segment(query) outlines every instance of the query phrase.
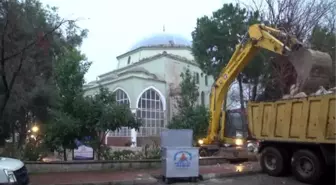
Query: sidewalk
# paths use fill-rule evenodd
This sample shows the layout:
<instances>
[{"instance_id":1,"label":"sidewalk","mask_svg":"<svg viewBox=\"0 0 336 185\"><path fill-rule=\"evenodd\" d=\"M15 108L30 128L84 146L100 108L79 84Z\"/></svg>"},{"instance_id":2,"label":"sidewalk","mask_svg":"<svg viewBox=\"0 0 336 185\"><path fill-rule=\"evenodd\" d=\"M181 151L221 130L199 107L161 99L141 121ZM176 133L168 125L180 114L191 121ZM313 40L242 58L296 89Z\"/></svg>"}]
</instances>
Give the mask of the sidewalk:
<instances>
[{"instance_id":1,"label":"sidewalk","mask_svg":"<svg viewBox=\"0 0 336 185\"><path fill-rule=\"evenodd\" d=\"M157 184L159 178L161 173L160 169L150 169L146 170L126 171L118 171L120 172L112 171L82 172L56 173L36 174L30 175L31 185L80 185L84 184L99 185L112 185L116 184L121 185L125 184L130 185L141 184L145 185ZM212 178L220 178L222 177L256 173L260 171L259 163L253 162L246 162L248 163L236 164L225 164L210 166L200 166L200 173L204 180Z\"/></svg>"}]
</instances>

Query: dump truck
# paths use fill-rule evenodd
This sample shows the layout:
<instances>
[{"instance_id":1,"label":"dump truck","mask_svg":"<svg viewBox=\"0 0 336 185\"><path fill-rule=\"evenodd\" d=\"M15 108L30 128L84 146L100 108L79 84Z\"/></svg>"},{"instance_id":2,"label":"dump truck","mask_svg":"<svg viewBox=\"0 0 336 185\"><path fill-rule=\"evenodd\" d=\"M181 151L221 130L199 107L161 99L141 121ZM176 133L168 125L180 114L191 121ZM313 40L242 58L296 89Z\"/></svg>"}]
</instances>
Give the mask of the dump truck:
<instances>
[{"instance_id":1,"label":"dump truck","mask_svg":"<svg viewBox=\"0 0 336 185\"><path fill-rule=\"evenodd\" d=\"M260 153L260 164L263 171L272 176L279 176L287 174L291 172L299 181L307 183L313 183L317 182L330 166L334 167L335 163L336 138L335 115L336 98L335 94L329 94L325 95L313 96L274 101L276 102L249 102L248 107L248 111L249 129L253 137L259 139L259 144L258 153Z\"/></svg>"},{"instance_id":2,"label":"dump truck","mask_svg":"<svg viewBox=\"0 0 336 185\"><path fill-rule=\"evenodd\" d=\"M296 71L296 78L295 91L303 91L309 94L315 91L321 86L329 86L332 64L331 56L326 53L306 48L304 44L284 30L277 29L260 24L255 24L250 26L247 33L240 43L236 47L236 49L227 65L222 69L218 77L212 86L210 97L210 117L207 137L198 140L200 156L222 156L229 151L234 153L238 157L237 152L246 151L246 147L249 137L245 137L240 131L233 134L229 130L231 125L237 122L248 123L248 128L256 128L248 131L253 137L251 137L259 142L259 151L264 161L265 154L277 156L270 161L275 161L276 168L267 168L266 163L261 162L264 171L271 175L277 176L288 170L287 166L297 166L301 159L300 156L312 160L312 156L323 156L324 162L321 157L320 164L330 164L335 155L331 151L335 151L335 139L322 139L326 131L322 131L314 138L313 129L325 129L326 122L322 122L326 119L331 123L328 125L335 125L334 116L329 116L321 117L322 114L332 110L333 104L332 96L311 97L293 100L288 99L273 103L259 102L249 103L247 118L244 111L234 113L222 109L229 89L232 82L245 67L261 49L265 49L281 56L290 62ZM305 182L312 182L317 180L323 172L316 168L313 174L305 176L298 172L294 172L299 180ZM259 117L264 110L265 105L272 105L266 110L270 111L270 107L273 107L272 111L272 119L267 118L268 124L268 135L260 135L260 133L265 133L263 121L265 117ZM296 120L289 128L287 121L294 119L297 114L299 104L293 102L301 102L302 116L304 112L306 116L306 122ZM300 124L295 126L295 130L300 137L294 141L290 135L294 124ZM270 130L273 126L277 126L278 131L271 134ZM277 112L276 105L284 112ZM328 109L320 107L323 103ZM282 146L287 146L288 148L281 149ZM270 117L269 112L264 115ZM314 146L320 149L313 150ZM306 146L306 148L299 148L302 146ZM335 126L329 129L335 129ZM309 106L306 102L310 102ZM320 116L317 112L321 112ZM227 147L229 145L234 147ZM296 160L291 161L292 158Z\"/></svg>"}]
</instances>

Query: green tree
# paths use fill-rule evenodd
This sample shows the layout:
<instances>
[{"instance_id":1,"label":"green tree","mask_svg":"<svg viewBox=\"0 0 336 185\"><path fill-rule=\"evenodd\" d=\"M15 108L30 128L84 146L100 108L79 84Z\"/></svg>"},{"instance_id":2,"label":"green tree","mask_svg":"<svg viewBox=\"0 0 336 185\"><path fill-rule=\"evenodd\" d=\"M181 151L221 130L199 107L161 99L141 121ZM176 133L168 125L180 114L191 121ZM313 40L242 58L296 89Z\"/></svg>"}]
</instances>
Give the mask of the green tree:
<instances>
[{"instance_id":1,"label":"green tree","mask_svg":"<svg viewBox=\"0 0 336 185\"><path fill-rule=\"evenodd\" d=\"M85 82L84 77L90 66L92 62L88 62L85 55L81 54L76 48L70 47L64 50L64 54L60 55L55 66L55 80L57 88L59 94L60 108L62 111L74 116L74 111L75 107L76 99L81 99L82 96L84 96L83 86Z\"/></svg>"},{"instance_id":2,"label":"green tree","mask_svg":"<svg viewBox=\"0 0 336 185\"><path fill-rule=\"evenodd\" d=\"M54 69L54 80L58 94L58 104L50 112L54 118L47 125L45 143L52 149L62 150L64 153L64 160L66 160L66 149L72 149L76 148L75 139L82 140L87 137L91 137L90 145L95 149L98 154L98 158L100 158L101 150L106 135L109 130L113 131L118 129L123 126L137 129L141 122L134 117L129 108L123 105L118 105L114 95L105 88L100 88L99 93L93 96L85 96L83 88L84 82L84 76L88 70L91 64L82 53L78 49L86 35L86 30L79 29L74 22L70 22L62 38L58 44L61 46Z\"/></svg>"},{"instance_id":3,"label":"green tree","mask_svg":"<svg viewBox=\"0 0 336 185\"><path fill-rule=\"evenodd\" d=\"M55 88L53 80L53 65L57 56L62 49L67 39L74 38L75 34L66 39L59 27L72 23L74 21L64 20L58 16L56 8L48 7L43 7L41 3L37 0L26 0L22 1L16 0L2 0L0 4L0 46L1 50L0 55L0 73L1 77L0 84L0 131L2 145L4 140L15 132L19 132L19 147L26 140L27 130L27 123L36 122L45 122L49 118L47 109L54 104Z\"/></svg>"},{"instance_id":4,"label":"green tree","mask_svg":"<svg viewBox=\"0 0 336 185\"><path fill-rule=\"evenodd\" d=\"M216 79L222 69L226 66L235 50L236 45L241 42L247 31L249 25L259 22L259 12L250 12L245 9L240 7L238 4L235 5L231 4L224 4L222 8L214 12L211 17L205 16L197 19L197 24L195 29L192 33L193 42L192 43L192 51L196 60L204 72L211 75ZM242 85L243 81L255 84L253 100L256 95L256 87L257 87L259 78L263 72L264 68L264 62L259 54L237 77L239 85L241 105L243 106L243 89Z\"/></svg>"},{"instance_id":5,"label":"green tree","mask_svg":"<svg viewBox=\"0 0 336 185\"><path fill-rule=\"evenodd\" d=\"M115 131L123 127L134 128L138 130L142 123L140 119L136 118L132 113L128 105L120 104L116 102L115 94L111 92L107 89L103 87L100 87L99 91L100 92L93 96L88 96L83 99L85 100L78 103L76 110L77 112L82 124L80 129L82 136L89 136L93 139L90 143L96 151L98 155L98 160L103 152L102 149L104 145L104 141L106 136L109 131Z\"/></svg>"},{"instance_id":6,"label":"green tree","mask_svg":"<svg viewBox=\"0 0 336 185\"><path fill-rule=\"evenodd\" d=\"M177 102L177 114L173 116L173 117L168 126L168 128L173 129L193 129L193 134L194 140L198 139L205 136L207 132L209 117L208 109L203 105L198 104L199 94L195 79L188 68L184 73L181 73L182 80L179 86L180 92L176 98Z\"/></svg>"},{"instance_id":7,"label":"green tree","mask_svg":"<svg viewBox=\"0 0 336 185\"><path fill-rule=\"evenodd\" d=\"M63 48L63 53L60 54L54 68L54 79L57 89L58 94L54 97L58 100L57 105L50 110L53 119L46 125L46 135L45 142L49 148L63 151L64 160L67 160L66 155L66 149L71 149L75 148L75 140L84 136L81 133L81 115L76 111L77 107L82 105L84 101L84 94L83 87L85 74L88 70L91 63L86 60L86 57L73 47L73 42Z\"/></svg>"},{"instance_id":8,"label":"green tree","mask_svg":"<svg viewBox=\"0 0 336 185\"><path fill-rule=\"evenodd\" d=\"M45 145L48 149L55 150L59 152L62 151L63 153L63 160L66 161L67 159L67 155L66 150L68 149L72 149L76 148L75 142L75 138L76 139L81 137L80 130L81 122L79 119L75 118L68 114L59 110L52 109L50 112L52 116L52 120L47 124L44 133L43 141Z\"/></svg>"}]
</instances>

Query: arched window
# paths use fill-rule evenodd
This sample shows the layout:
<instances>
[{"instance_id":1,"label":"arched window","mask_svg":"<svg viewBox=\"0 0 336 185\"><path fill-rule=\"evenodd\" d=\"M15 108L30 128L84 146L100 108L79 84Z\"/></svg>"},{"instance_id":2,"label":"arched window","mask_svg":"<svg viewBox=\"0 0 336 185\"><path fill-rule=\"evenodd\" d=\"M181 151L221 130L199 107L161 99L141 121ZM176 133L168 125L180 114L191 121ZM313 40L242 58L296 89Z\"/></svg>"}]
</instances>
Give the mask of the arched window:
<instances>
[{"instance_id":1,"label":"arched window","mask_svg":"<svg viewBox=\"0 0 336 185\"><path fill-rule=\"evenodd\" d=\"M129 106L129 98L126 93L122 90L121 89L117 89L115 92L114 90L116 101L118 104L128 104Z\"/></svg>"},{"instance_id":2,"label":"arched window","mask_svg":"<svg viewBox=\"0 0 336 185\"><path fill-rule=\"evenodd\" d=\"M115 96L117 104L125 104L129 105L130 103L129 97L127 96L126 92L121 89L118 89L114 91ZM120 130L112 131L114 132L109 132L109 136L127 137L131 136L131 130L127 127L121 127Z\"/></svg>"},{"instance_id":3,"label":"arched window","mask_svg":"<svg viewBox=\"0 0 336 185\"><path fill-rule=\"evenodd\" d=\"M140 129L139 135L142 136L154 136L159 135L162 129L165 125L164 124L164 113L163 104L160 97L159 93L155 90L151 88L150 88L142 94L138 102L137 117L140 117L143 121L143 125Z\"/></svg>"},{"instance_id":4,"label":"arched window","mask_svg":"<svg viewBox=\"0 0 336 185\"><path fill-rule=\"evenodd\" d=\"M205 78L205 86L208 86L208 76L206 74L204 80Z\"/></svg>"},{"instance_id":5,"label":"arched window","mask_svg":"<svg viewBox=\"0 0 336 185\"><path fill-rule=\"evenodd\" d=\"M201 105L205 105L205 94L202 90L201 95Z\"/></svg>"},{"instance_id":6,"label":"arched window","mask_svg":"<svg viewBox=\"0 0 336 185\"><path fill-rule=\"evenodd\" d=\"M128 59L127 64L130 64L131 60L131 56L129 56Z\"/></svg>"},{"instance_id":7,"label":"arched window","mask_svg":"<svg viewBox=\"0 0 336 185\"><path fill-rule=\"evenodd\" d=\"M196 72L194 73L195 77L195 83L198 84L199 84L199 73Z\"/></svg>"}]
</instances>

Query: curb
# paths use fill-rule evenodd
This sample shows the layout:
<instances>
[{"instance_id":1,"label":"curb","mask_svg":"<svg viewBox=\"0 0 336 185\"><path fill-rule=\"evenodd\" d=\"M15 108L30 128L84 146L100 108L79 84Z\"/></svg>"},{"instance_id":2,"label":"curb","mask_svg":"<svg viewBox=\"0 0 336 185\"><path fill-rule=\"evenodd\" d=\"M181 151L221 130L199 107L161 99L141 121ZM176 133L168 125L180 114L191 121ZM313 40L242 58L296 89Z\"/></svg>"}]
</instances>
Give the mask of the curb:
<instances>
[{"instance_id":1,"label":"curb","mask_svg":"<svg viewBox=\"0 0 336 185\"><path fill-rule=\"evenodd\" d=\"M118 180L107 182L99 182L79 183L75 183L57 184L50 184L53 185L157 185L158 181L157 179L151 178L152 179L140 180ZM33 185L35 184L31 184L29 185Z\"/></svg>"}]
</instances>

